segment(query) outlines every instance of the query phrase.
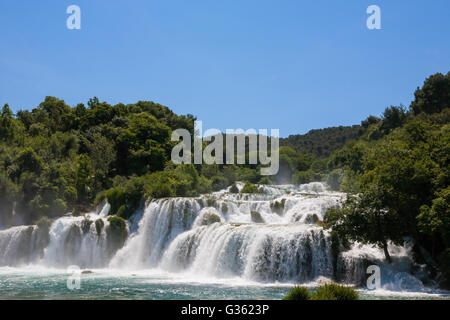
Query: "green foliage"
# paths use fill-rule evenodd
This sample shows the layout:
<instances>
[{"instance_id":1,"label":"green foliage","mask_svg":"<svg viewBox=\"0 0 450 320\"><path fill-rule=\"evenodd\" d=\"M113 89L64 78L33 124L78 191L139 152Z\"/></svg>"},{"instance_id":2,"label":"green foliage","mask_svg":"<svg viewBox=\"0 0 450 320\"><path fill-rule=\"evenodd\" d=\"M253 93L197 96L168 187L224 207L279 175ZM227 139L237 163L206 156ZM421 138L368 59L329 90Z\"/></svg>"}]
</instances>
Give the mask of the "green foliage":
<instances>
[{"instance_id":1,"label":"green foliage","mask_svg":"<svg viewBox=\"0 0 450 320\"><path fill-rule=\"evenodd\" d=\"M299 171L294 174L292 178L292 182L297 185L309 183L314 181L315 176L313 172L311 171Z\"/></svg>"},{"instance_id":2,"label":"green foliage","mask_svg":"<svg viewBox=\"0 0 450 320\"><path fill-rule=\"evenodd\" d=\"M258 182L258 184L263 185L268 185L273 184L273 181L267 176L263 176Z\"/></svg>"},{"instance_id":3,"label":"green foliage","mask_svg":"<svg viewBox=\"0 0 450 320\"><path fill-rule=\"evenodd\" d=\"M243 188L241 189L241 193L245 193L250 194L260 193L257 187L249 181L246 181Z\"/></svg>"},{"instance_id":4,"label":"green foliage","mask_svg":"<svg viewBox=\"0 0 450 320\"><path fill-rule=\"evenodd\" d=\"M311 295L309 291L306 287L298 286L294 286L296 287L292 288L287 296L282 299L285 300L309 300L311 299Z\"/></svg>"},{"instance_id":5,"label":"green foliage","mask_svg":"<svg viewBox=\"0 0 450 320\"><path fill-rule=\"evenodd\" d=\"M303 155L305 154L320 158L326 158L335 150L342 148L347 142L359 138L359 125L348 127L344 127L344 126L313 130L304 135L290 135L288 138L280 139L280 146L290 146L298 153ZM298 170L303 171L306 169L304 168L298 168Z\"/></svg>"},{"instance_id":6,"label":"green foliage","mask_svg":"<svg viewBox=\"0 0 450 320\"><path fill-rule=\"evenodd\" d=\"M331 189L331 190L335 191L339 191L342 183L343 182L344 172L342 169L334 169L327 177L327 183Z\"/></svg>"},{"instance_id":7,"label":"green foliage","mask_svg":"<svg viewBox=\"0 0 450 320\"><path fill-rule=\"evenodd\" d=\"M341 301L350 300L359 300L359 295L354 288L336 284L334 283L330 283L318 287L311 295L310 291L306 287L296 286L291 289L289 293L283 300L337 300Z\"/></svg>"},{"instance_id":8,"label":"green foliage","mask_svg":"<svg viewBox=\"0 0 450 320\"><path fill-rule=\"evenodd\" d=\"M353 288L341 285L330 283L331 284L326 284L317 288L317 290L312 294L311 300L337 300L341 301L350 300L359 300L359 295Z\"/></svg>"},{"instance_id":9,"label":"green foliage","mask_svg":"<svg viewBox=\"0 0 450 320\"><path fill-rule=\"evenodd\" d=\"M434 237L439 237L446 246L450 246L450 187L449 187L437 193L437 198L432 200L432 206L424 205L420 207L420 213L417 217L418 225L419 230L425 234Z\"/></svg>"},{"instance_id":10,"label":"green foliage","mask_svg":"<svg viewBox=\"0 0 450 320\"><path fill-rule=\"evenodd\" d=\"M438 113L449 107L450 95L450 71L447 75L443 75L439 73L433 75L426 79L422 87L417 89L414 94L415 100L411 104L411 108L413 112L417 115L423 112L429 114Z\"/></svg>"},{"instance_id":11,"label":"green foliage","mask_svg":"<svg viewBox=\"0 0 450 320\"><path fill-rule=\"evenodd\" d=\"M89 101L87 109L82 103L71 109L63 100L47 96L40 106L31 110L20 110L15 117L8 105L3 106L0 116L0 192L4 187L12 191L0 194L0 207L10 206L10 201L17 201L16 213L23 217L25 223L32 223L43 216L55 216L64 214L68 211L78 214L92 210L95 195L114 187L120 187L125 194L125 202L115 209L126 203L126 210L121 210L123 216L128 216L136 206L135 193L131 185L113 184L122 178L124 184L165 168L173 144L170 140L171 129L184 128L192 132L194 119L191 115L185 116L177 116L166 107L150 102L140 102L128 105L120 104L113 106L94 98ZM180 194L184 184L179 182L175 176L172 181L166 181L170 187L157 191L156 185L152 192L144 188L141 180L140 196L148 192L159 196ZM203 180L200 186L206 191L212 182ZM2 221L10 221L11 217L1 209ZM219 178L214 181L216 188L225 183L224 179ZM184 185L188 191L192 185Z\"/></svg>"},{"instance_id":12,"label":"green foliage","mask_svg":"<svg viewBox=\"0 0 450 320\"><path fill-rule=\"evenodd\" d=\"M407 231L401 223L401 217L394 211L384 206L384 199L388 196L381 187L376 185L367 190L357 198L349 197L349 198L342 209L332 207L328 209L325 215L325 223L329 226L342 238L363 243L371 243L376 244L383 248L388 262L392 261L387 248L387 241L390 240L398 244L403 244L403 236L406 236Z\"/></svg>"},{"instance_id":13,"label":"green foliage","mask_svg":"<svg viewBox=\"0 0 450 320\"><path fill-rule=\"evenodd\" d=\"M411 237L415 243L415 256L419 263L425 263L426 257L422 255L421 247L431 252L431 257L436 261L441 261L441 270L445 276L445 265L443 257L449 246L449 194L448 187L450 179L449 164L450 145L449 114L449 73L445 76L438 74L427 79L422 88L416 90L415 98L408 111L403 107L391 107L386 109L381 119L373 117L362 123L362 131L360 139L333 153L328 163L330 169L341 168L345 171L339 190L355 194L359 193L358 197L351 197L342 209L329 209L326 215L326 223L343 239L377 244L383 247L388 260L387 240L400 244L403 237Z\"/></svg>"}]
</instances>

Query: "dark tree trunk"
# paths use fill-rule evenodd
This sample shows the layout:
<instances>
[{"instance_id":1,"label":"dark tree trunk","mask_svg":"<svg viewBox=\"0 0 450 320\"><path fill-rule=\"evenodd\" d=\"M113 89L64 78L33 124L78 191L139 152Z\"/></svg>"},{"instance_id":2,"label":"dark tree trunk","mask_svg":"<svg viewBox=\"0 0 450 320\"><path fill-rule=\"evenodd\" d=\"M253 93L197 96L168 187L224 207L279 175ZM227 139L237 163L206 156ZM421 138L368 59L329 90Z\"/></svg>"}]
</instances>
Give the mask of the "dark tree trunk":
<instances>
[{"instance_id":1,"label":"dark tree trunk","mask_svg":"<svg viewBox=\"0 0 450 320\"><path fill-rule=\"evenodd\" d=\"M387 241L384 240L383 243L383 249L387 262L390 264L392 261L388 250Z\"/></svg>"}]
</instances>

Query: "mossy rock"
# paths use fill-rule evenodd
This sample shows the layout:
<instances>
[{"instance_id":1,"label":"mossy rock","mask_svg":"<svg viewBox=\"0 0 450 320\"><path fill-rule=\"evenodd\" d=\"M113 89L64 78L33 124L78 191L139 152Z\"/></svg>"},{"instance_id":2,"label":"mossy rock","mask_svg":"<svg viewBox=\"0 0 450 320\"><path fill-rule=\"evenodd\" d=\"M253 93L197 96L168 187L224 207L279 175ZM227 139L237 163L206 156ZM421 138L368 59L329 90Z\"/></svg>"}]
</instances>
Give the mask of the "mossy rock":
<instances>
[{"instance_id":1,"label":"mossy rock","mask_svg":"<svg viewBox=\"0 0 450 320\"><path fill-rule=\"evenodd\" d=\"M228 212L228 205L226 203L222 203L221 209L222 213L227 214Z\"/></svg>"},{"instance_id":2,"label":"mossy rock","mask_svg":"<svg viewBox=\"0 0 450 320\"><path fill-rule=\"evenodd\" d=\"M89 232L91 224L94 222L88 219L90 218L88 218L87 217L81 221L81 229L83 232L83 234L85 234Z\"/></svg>"},{"instance_id":3,"label":"mossy rock","mask_svg":"<svg viewBox=\"0 0 450 320\"><path fill-rule=\"evenodd\" d=\"M272 211L281 216L282 214L283 216L285 205L286 199L282 199L281 201L275 201L271 203L270 202L270 207Z\"/></svg>"},{"instance_id":4,"label":"mossy rock","mask_svg":"<svg viewBox=\"0 0 450 320\"><path fill-rule=\"evenodd\" d=\"M239 190L235 183L234 182L230 188L229 192L232 193L236 194L239 193Z\"/></svg>"},{"instance_id":5,"label":"mossy rock","mask_svg":"<svg viewBox=\"0 0 450 320\"><path fill-rule=\"evenodd\" d=\"M305 219L305 223L310 224L316 224L318 223L320 219L318 218L317 214L311 214L313 215L308 215Z\"/></svg>"},{"instance_id":6,"label":"mossy rock","mask_svg":"<svg viewBox=\"0 0 450 320\"><path fill-rule=\"evenodd\" d=\"M110 254L113 254L124 245L128 234L126 220L120 217L116 216L112 216L108 218L109 225L106 230L107 234L107 241L109 249Z\"/></svg>"},{"instance_id":7,"label":"mossy rock","mask_svg":"<svg viewBox=\"0 0 450 320\"><path fill-rule=\"evenodd\" d=\"M216 207L217 205L217 201L216 199L212 197L208 197L206 200L206 203L207 207Z\"/></svg>"},{"instance_id":8,"label":"mossy rock","mask_svg":"<svg viewBox=\"0 0 450 320\"><path fill-rule=\"evenodd\" d=\"M251 211L250 214L251 214L251 218L252 222L257 223L265 223L264 219L263 218L259 212L257 211Z\"/></svg>"},{"instance_id":9,"label":"mossy rock","mask_svg":"<svg viewBox=\"0 0 450 320\"><path fill-rule=\"evenodd\" d=\"M101 219L97 219L95 222L96 231L98 236L100 236L103 228L104 226L104 221Z\"/></svg>"},{"instance_id":10,"label":"mossy rock","mask_svg":"<svg viewBox=\"0 0 450 320\"><path fill-rule=\"evenodd\" d=\"M201 219L200 224L201 225L210 225L217 222L221 223L221 219L220 216L213 212L206 212L208 213L204 213Z\"/></svg>"}]
</instances>

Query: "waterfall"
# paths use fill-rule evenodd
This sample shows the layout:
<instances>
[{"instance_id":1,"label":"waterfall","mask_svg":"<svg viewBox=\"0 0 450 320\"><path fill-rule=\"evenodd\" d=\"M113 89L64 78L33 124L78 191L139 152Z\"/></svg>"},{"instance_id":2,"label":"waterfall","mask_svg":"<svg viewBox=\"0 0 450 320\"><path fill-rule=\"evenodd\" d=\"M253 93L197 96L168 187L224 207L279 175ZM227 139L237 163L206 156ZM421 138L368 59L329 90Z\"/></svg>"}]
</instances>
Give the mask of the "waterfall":
<instances>
[{"instance_id":1,"label":"waterfall","mask_svg":"<svg viewBox=\"0 0 450 320\"><path fill-rule=\"evenodd\" d=\"M109 222L100 215L89 214L84 217L63 217L57 220L53 223L49 232L50 238L49 244L45 249L42 264L49 267L66 267L72 265L77 265L81 267L97 268L106 266L114 252L111 252L107 241L107 230ZM100 218L103 222L104 226L98 233L95 222Z\"/></svg>"},{"instance_id":2,"label":"waterfall","mask_svg":"<svg viewBox=\"0 0 450 320\"><path fill-rule=\"evenodd\" d=\"M329 231L323 229L318 222L322 221L327 208L339 205L345 198L345 194L328 190L325 184L317 182L298 186L287 185L259 186L260 194L250 194L232 193L227 189L198 197L155 199L148 201L144 209L137 212L128 220L127 238L118 243L113 241L107 216L111 206L105 201L96 211L79 217L65 216L55 220L47 230L34 226L19 226L0 231L0 266L16 266L34 264L48 267L65 268L70 265L77 265L82 268L157 269L172 273L187 274L192 277L237 278L267 283L280 282L306 283L324 277L347 283L363 284L368 264L383 264L383 253L379 248L355 244L349 251L341 248L340 252L333 252L333 246ZM403 261L405 271L411 254L400 247L391 246L390 251L394 260ZM404 275L398 281L411 284L415 281ZM243 188L243 183L236 183L239 189ZM394 278L388 271L384 271L388 277Z\"/></svg>"},{"instance_id":3,"label":"waterfall","mask_svg":"<svg viewBox=\"0 0 450 320\"><path fill-rule=\"evenodd\" d=\"M42 255L46 242L45 235L35 226L19 226L0 231L0 266L10 266L25 265L37 261Z\"/></svg>"},{"instance_id":4,"label":"waterfall","mask_svg":"<svg viewBox=\"0 0 450 320\"><path fill-rule=\"evenodd\" d=\"M125 247L121 249L111 263L112 267L133 267L137 268L148 267L155 267L159 262L163 252L171 241L179 234L190 229L198 212L200 209L200 205L196 199L186 198L172 198L153 201L146 208L139 224L137 233L129 238Z\"/></svg>"},{"instance_id":5,"label":"waterfall","mask_svg":"<svg viewBox=\"0 0 450 320\"><path fill-rule=\"evenodd\" d=\"M217 277L240 277L252 280L268 282L279 281L293 281L302 282L309 281L319 276L326 276L331 277L333 272L331 251L328 239L319 227L300 225L272 225L258 226L250 224L227 224L213 223L212 225L199 227L182 234L174 240L164 255L162 263L163 269L174 271L188 271L194 274L205 275Z\"/></svg>"},{"instance_id":6,"label":"waterfall","mask_svg":"<svg viewBox=\"0 0 450 320\"><path fill-rule=\"evenodd\" d=\"M314 223L322 219L327 208L338 205L344 194L328 191L323 183L312 183L298 187L290 186L260 186L261 194L233 194L225 190L194 198L175 198L155 200L150 202L142 214L137 230L112 260L109 266L115 268L141 269L156 268L171 272L186 272L192 275L215 277L239 277L251 280L267 282L284 281L307 282L320 276L333 277L334 265L329 233ZM242 188L243 184L237 183L238 189Z\"/></svg>"}]
</instances>

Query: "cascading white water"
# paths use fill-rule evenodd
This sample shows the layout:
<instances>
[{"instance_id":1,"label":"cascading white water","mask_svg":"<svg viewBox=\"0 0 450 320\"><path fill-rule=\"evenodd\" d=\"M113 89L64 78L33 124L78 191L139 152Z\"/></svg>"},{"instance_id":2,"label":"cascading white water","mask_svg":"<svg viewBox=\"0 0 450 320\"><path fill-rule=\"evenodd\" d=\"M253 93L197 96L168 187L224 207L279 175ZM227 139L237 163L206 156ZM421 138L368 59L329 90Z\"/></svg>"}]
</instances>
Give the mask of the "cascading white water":
<instances>
[{"instance_id":1,"label":"cascading white water","mask_svg":"<svg viewBox=\"0 0 450 320\"><path fill-rule=\"evenodd\" d=\"M322 182L299 186L261 186L261 194L233 194L224 190L197 198L177 198L152 201L145 210L136 233L130 237L124 247L115 255L109 267L134 269L139 268L158 268L172 272L187 272L193 275L217 277L239 277L251 280L270 282L275 281L309 281L319 276L333 277L334 267L329 234L314 223L322 219L327 208L338 205L344 194L328 191ZM238 188L242 188L243 184L238 183Z\"/></svg>"},{"instance_id":2,"label":"cascading white water","mask_svg":"<svg viewBox=\"0 0 450 320\"><path fill-rule=\"evenodd\" d=\"M114 267L120 267L125 266L137 268L157 266L164 251L173 239L179 234L190 229L196 216L200 209L200 206L197 200L188 198L174 198L170 199L162 199L150 202L146 209L138 227L138 232L128 239L126 246L119 251L110 264Z\"/></svg>"},{"instance_id":3,"label":"cascading white water","mask_svg":"<svg viewBox=\"0 0 450 320\"><path fill-rule=\"evenodd\" d=\"M195 274L219 277L241 277L252 280L269 282L294 280L303 282L314 279L318 276L326 276L331 277L333 273L332 260L330 246L324 232L318 227L301 225L301 224L291 226L281 225L269 225L259 226L251 224L241 224L243 225L213 223L212 225L199 227L182 234L174 240L164 255L161 265L163 269L174 271L188 271Z\"/></svg>"},{"instance_id":4,"label":"cascading white water","mask_svg":"<svg viewBox=\"0 0 450 320\"><path fill-rule=\"evenodd\" d=\"M350 251L333 252L331 238L328 231L322 229L316 222L323 220L326 209L338 205L346 196L341 193L328 191L324 183L312 183L304 185L259 186L261 194L234 194L224 190L195 198L173 198L153 200L129 219L129 235L122 249L112 246L108 231L109 222L106 217L111 206L105 202L98 210L83 217L65 216L54 221L47 234L35 226L22 226L0 231L0 266L38 264L50 267L66 267L70 265L77 265L83 268L158 269L174 273L186 273L192 276L223 278L233 277L262 282L308 282L322 276L350 283L361 284L368 262L382 264L383 257L380 249L368 246L361 247L356 244ZM406 263L410 262L409 253L392 246L391 252L394 259L401 257ZM103 227L98 231L95 221L101 219ZM410 283L415 282L405 276L401 280ZM239 189L243 188L243 183L237 183Z\"/></svg>"},{"instance_id":5,"label":"cascading white water","mask_svg":"<svg viewBox=\"0 0 450 320\"><path fill-rule=\"evenodd\" d=\"M45 236L40 232L36 226L19 226L0 231L0 266L22 265L36 262L42 254L43 249L45 245Z\"/></svg>"},{"instance_id":6,"label":"cascading white water","mask_svg":"<svg viewBox=\"0 0 450 320\"><path fill-rule=\"evenodd\" d=\"M85 217L63 217L55 221L49 231L50 237L49 245L45 248L42 262L45 266L54 267L66 267L72 265L77 265L81 267L86 267L95 268L107 266L111 255L108 251L108 247L106 231L108 224L107 220L98 215L89 214ZM95 221L101 218L105 226L97 233Z\"/></svg>"}]
</instances>

